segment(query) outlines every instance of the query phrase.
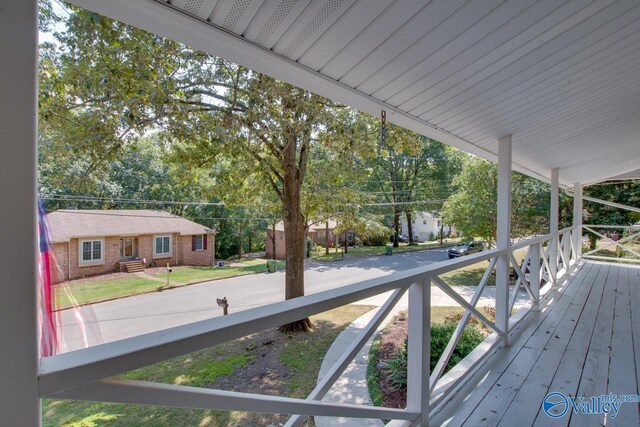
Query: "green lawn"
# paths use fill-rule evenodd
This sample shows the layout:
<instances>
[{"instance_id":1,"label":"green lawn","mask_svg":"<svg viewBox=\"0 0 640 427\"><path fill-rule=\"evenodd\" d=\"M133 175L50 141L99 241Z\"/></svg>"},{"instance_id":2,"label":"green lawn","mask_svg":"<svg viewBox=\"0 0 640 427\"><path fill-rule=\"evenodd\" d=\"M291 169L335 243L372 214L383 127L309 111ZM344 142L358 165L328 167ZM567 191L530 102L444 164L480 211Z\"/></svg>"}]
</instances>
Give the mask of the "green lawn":
<instances>
[{"instance_id":1,"label":"green lawn","mask_svg":"<svg viewBox=\"0 0 640 427\"><path fill-rule=\"evenodd\" d=\"M163 284L153 280L132 276L131 278L106 280L91 281L76 283L71 282L67 284L69 286L56 286L56 307L59 309L69 307L75 303L79 305L98 302L120 297L128 296L157 290ZM67 292L68 289L72 295Z\"/></svg>"},{"instance_id":2,"label":"green lawn","mask_svg":"<svg viewBox=\"0 0 640 427\"><path fill-rule=\"evenodd\" d=\"M135 427L152 426L156 427L191 426L225 426L236 427L249 425L254 426L278 425L281 421L265 415L206 410L197 410L96 402L90 402L43 399L43 426L68 426L87 427L110 426ZM265 335L259 333L143 368L122 375L125 379L130 379L198 387L207 387L216 381L242 387L243 380L234 379L234 375L253 364L260 364L265 350ZM283 394L301 398L306 397L315 386L317 375L326 352L339 333L355 319L373 308L368 306L349 305L310 317L316 328L311 334L300 333L283 335L273 331L276 341L272 348L276 351L276 359L290 370L285 379ZM263 370L272 368L268 366Z\"/></svg>"},{"instance_id":3,"label":"green lawn","mask_svg":"<svg viewBox=\"0 0 640 427\"><path fill-rule=\"evenodd\" d=\"M440 245L439 241L425 242L410 245L406 243L400 243L398 248L393 248L393 253L408 252L441 247L447 247L459 242L460 239L444 239L443 245ZM391 247L392 243L387 245L375 246L368 246L350 247L344 257L347 258L357 256L362 256L385 255L387 246ZM343 258L342 247L338 248L337 253L335 248L330 248L330 253L326 254L325 248L321 247L317 247L311 254L311 259L322 260L335 260Z\"/></svg>"},{"instance_id":4,"label":"green lawn","mask_svg":"<svg viewBox=\"0 0 640 427\"><path fill-rule=\"evenodd\" d=\"M481 261L481 262L441 275L441 278L448 284L454 286L477 286L479 283L485 271L489 264L489 261ZM514 256L520 265L525 255L525 251L521 250L517 250ZM495 285L495 276L493 275L489 277L488 285ZM512 285L514 282L512 279Z\"/></svg>"},{"instance_id":5,"label":"green lawn","mask_svg":"<svg viewBox=\"0 0 640 427\"><path fill-rule=\"evenodd\" d=\"M181 266L173 267L173 271L171 274L171 281L175 283L187 284L197 282L209 280L220 279L257 273L264 272L267 270L266 260L258 259L251 259L238 261L245 266L239 267L210 267L188 266ZM284 262L278 260L278 270L284 269ZM160 272L156 276L163 279L166 277L166 272Z\"/></svg>"},{"instance_id":6,"label":"green lawn","mask_svg":"<svg viewBox=\"0 0 640 427\"><path fill-rule=\"evenodd\" d=\"M65 286L56 286L56 306L59 310L76 304L80 305L92 303L165 289L166 272L161 272L156 274L159 280L154 280L133 276L123 279L100 280L80 282L67 282ZM238 267L205 267L183 266L174 267L171 276L171 285L182 285L209 280L220 279L263 272L267 269L265 260L255 259L238 261L244 266ZM278 269L284 268L284 262L278 261Z\"/></svg>"}]
</instances>

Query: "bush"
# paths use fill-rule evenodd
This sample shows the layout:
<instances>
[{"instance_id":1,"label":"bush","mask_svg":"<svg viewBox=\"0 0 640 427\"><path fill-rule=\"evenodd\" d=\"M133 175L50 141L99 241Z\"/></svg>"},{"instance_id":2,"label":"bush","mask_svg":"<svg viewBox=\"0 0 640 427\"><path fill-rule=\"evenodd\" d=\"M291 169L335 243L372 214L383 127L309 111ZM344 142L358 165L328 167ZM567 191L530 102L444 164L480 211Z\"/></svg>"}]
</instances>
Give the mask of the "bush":
<instances>
[{"instance_id":1,"label":"bush","mask_svg":"<svg viewBox=\"0 0 640 427\"><path fill-rule=\"evenodd\" d=\"M475 316L471 315L468 322L468 325L472 326L484 333L487 336L494 331L488 327ZM445 323L452 323L457 325L463 316L464 312L458 311L453 311L445 317ZM479 308L479 309L486 318L491 322L495 322L495 311L494 307L490 306L483 306Z\"/></svg>"},{"instance_id":2,"label":"bush","mask_svg":"<svg viewBox=\"0 0 640 427\"><path fill-rule=\"evenodd\" d=\"M388 238L387 234L383 234L385 235L368 236L364 241L364 245L371 246L381 246L386 245Z\"/></svg>"},{"instance_id":3,"label":"bush","mask_svg":"<svg viewBox=\"0 0 640 427\"><path fill-rule=\"evenodd\" d=\"M432 241L437 240L435 239L439 236L436 236L433 232L430 232L428 237L428 241ZM439 235L439 233L437 234Z\"/></svg>"},{"instance_id":4,"label":"bush","mask_svg":"<svg viewBox=\"0 0 640 427\"><path fill-rule=\"evenodd\" d=\"M408 344L405 338L404 345L397 349L396 353L384 362L380 363L381 368L386 372L388 378L396 389L404 388L407 384L407 368ZM483 333L473 326L468 325L464 330L449 360L445 369L445 373L456 365L483 341L485 337ZM430 369L433 371L439 359L443 353L456 328L456 323L450 322L443 323L435 323L431 325L431 340Z\"/></svg>"},{"instance_id":5,"label":"bush","mask_svg":"<svg viewBox=\"0 0 640 427\"><path fill-rule=\"evenodd\" d=\"M462 334L449 360L445 369L445 373L447 372L457 364L482 342L485 338L484 334L471 325L467 325ZM430 366L432 371L434 370L438 360L443 353L456 328L456 323L447 322L443 324L432 324L431 331L431 351Z\"/></svg>"},{"instance_id":6,"label":"bush","mask_svg":"<svg viewBox=\"0 0 640 427\"><path fill-rule=\"evenodd\" d=\"M616 258L623 258L634 259L638 257L616 245ZM631 228L624 231L621 238L626 238L638 232L638 229L634 228ZM625 245L632 248L640 243L640 236L631 240L624 244Z\"/></svg>"}]
</instances>

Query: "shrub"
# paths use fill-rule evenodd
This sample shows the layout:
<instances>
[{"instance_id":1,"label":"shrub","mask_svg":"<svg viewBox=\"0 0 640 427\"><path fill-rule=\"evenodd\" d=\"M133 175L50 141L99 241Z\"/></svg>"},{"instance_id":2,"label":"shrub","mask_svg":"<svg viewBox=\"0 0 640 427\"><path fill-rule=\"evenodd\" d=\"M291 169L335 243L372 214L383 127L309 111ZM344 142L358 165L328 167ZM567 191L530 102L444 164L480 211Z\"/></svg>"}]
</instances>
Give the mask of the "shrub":
<instances>
[{"instance_id":1,"label":"shrub","mask_svg":"<svg viewBox=\"0 0 640 427\"><path fill-rule=\"evenodd\" d=\"M398 348L395 354L384 362L380 363L381 369L385 371L389 380L393 384L396 389L404 388L407 384L407 370L408 344L406 338L404 344ZM473 326L468 325L464 330L449 360L445 369L445 373L456 365L483 341L485 337L483 333ZM431 340L430 369L433 371L439 359L443 353L456 328L456 323L450 322L443 323L435 323L431 325Z\"/></svg>"},{"instance_id":2,"label":"shrub","mask_svg":"<svg viewBox=\"0 0 640 427\"><path fill-rule=\"evenodd\" d=\"M475 316L471 315L467 324L474 327L487 336L494 331L488 327ZM464 312L458 311L451 311L445 318L445 323L452 323L457 326L462 317ZM479 308L479 309L490 322L495 322L495 311L494 307L490 306L483 306Z\"/></svg>"},{"instance_id":3,"label":"shrub","mask_svg":"<svg viewBox=\"0 0 640 427\"><path fill-rule=\"evenodd\" d=\"M455 366L484 340L485 336L475 327L468 325L463 331L461 336L455 348L445 369L445 373ZM448 322L441 324L432 324L431 329L431 352L430 365L432 371L434 369L440 357L443 353L456 328L456 324Z\"/></svg>"}]
</instances>

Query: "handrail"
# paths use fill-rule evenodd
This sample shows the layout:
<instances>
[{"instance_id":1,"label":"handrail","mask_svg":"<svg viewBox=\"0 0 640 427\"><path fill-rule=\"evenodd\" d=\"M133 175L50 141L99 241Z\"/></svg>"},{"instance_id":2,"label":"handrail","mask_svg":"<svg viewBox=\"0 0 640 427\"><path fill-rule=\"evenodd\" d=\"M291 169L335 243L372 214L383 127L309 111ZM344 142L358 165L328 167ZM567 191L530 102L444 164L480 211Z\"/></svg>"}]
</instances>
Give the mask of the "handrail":
<instances>
[{"instance_id":1,"label":"handrail","mask_svg":"<svg viewBox=\"0 0 640 427\"><path fill-rule=\"evenodd\" d=\"M433 264L368 280L290 300L251 309L226 316L205 320L70 352L42 359L39 379L41 396L45 396L175 357L303 318L392 290L409 286L428 274L439 275L503 254L504 250L493 249L456 259Z\"/></svg>"},{"instance_id":2,"label":"handrail","mask_svg":"<svg viewBox=\"0 0 640 427\"><path fill-rule=\"evenodd\" d=\"M520 241L512 245L508 248L512 251L517 250L530 246L537 243L541 243L551 239L554 236L551 234L544 235L535 237Z\"/></svg>"},{"instance_id":3,"label":"handrail","mask_svg":"<svg viewBox=\"0 0 640 427\"><path fill-rule=\"evenodd\" d=\"M281 413L298 414L291 418L288 425L299 425L305 415L346 414L355 409L348 405L318 403L320 399L396 303L407 288L421 297L414 301L410 298L409 322L412 330L428 340L430 319L429 286L432 282L467 310L457 329L458 336L466 326L469 318L472 314L501 335L508 333L486 318L474 307L480 298L481 290L469 302L438 276L489 259L480 288L484 287L499 257L506 256L517 275L511 306L513 306L519 289L523 287L529 295L532 304L526 305L528 311L536 307L540 300L540 283L546 271L546 281L553 283L556 278L551 276L549 264L557 265L558 259L552 260L545 246L561 245L559 252L566 266L563 270L565 275L577 255L567 244L567 238L557 238L567 233L570 237L575 227L568 227L554 235L548 234L525 239L505 249L491 249L459 258L388 275L286 301L121 340L41 359L39 381L40 395L96 400L136 402L136 396L121 397L119 393L127 393L131 390L145 390L155 393L149 404L165 403L185 407L192 407L193 403L185 400L188 396L203 398L200 408L228 410L237 406L249 410L263 407L270 400L256 395L244 394L238 398L247 404L222 401L235 394L222 391L201 391L197 389L165 385L158 386L141 382L122 382L111 377L125 372L225 342L390 291L396 291L369 323L359 338L351 345L303 404L295 399L271 399ZM429 393L439 384L440 370L425 384L413 382L411 416L419 409L424 416L424 406L417 408L416 400L429 403ZM409 419L407 414L399 416L396 410L388 408L370 409L369 414L386 414L397 419ZM414 353L411 364L419 375L429 375L428 361L416 361ZM514 252L523 248L528 248L523 264L528 269L518 267ZM439 398L444 398L463 377L443 387ZM223 399L216 403L205 403L206 396L215 396ZM421 359L428 353L428 349L418 350ZM451 341L447 346L452 350L456 343ZM441 359L438 364L446 364L447 360ZM365 411L355 416L364 416Z\"/></svg>"}]
</instances>

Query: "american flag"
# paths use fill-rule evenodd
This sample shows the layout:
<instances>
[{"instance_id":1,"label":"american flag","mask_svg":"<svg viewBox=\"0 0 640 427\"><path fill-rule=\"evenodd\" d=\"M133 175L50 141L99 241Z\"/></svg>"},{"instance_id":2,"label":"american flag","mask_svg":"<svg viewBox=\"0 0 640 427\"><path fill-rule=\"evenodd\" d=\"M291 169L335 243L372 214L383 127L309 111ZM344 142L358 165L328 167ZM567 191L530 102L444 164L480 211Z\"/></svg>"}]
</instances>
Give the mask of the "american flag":
<instances>
[{"instance_id":1,"label":"american flag","mask_svg":"<svg viewBox=\"0 0 640 427\"><path fill-rule=\"evenodd\" d=\"M39 243L38 258L38 309L41 356L46 357L57 354L59 349L56 325L56 315L54 311L55 304L54 300L55 296L53 288L51 273L56 264L51 248L51 241L47 223L45 210L41 200L39 200L38 207L38 239Z\"/></svg>"}]
</instances>

